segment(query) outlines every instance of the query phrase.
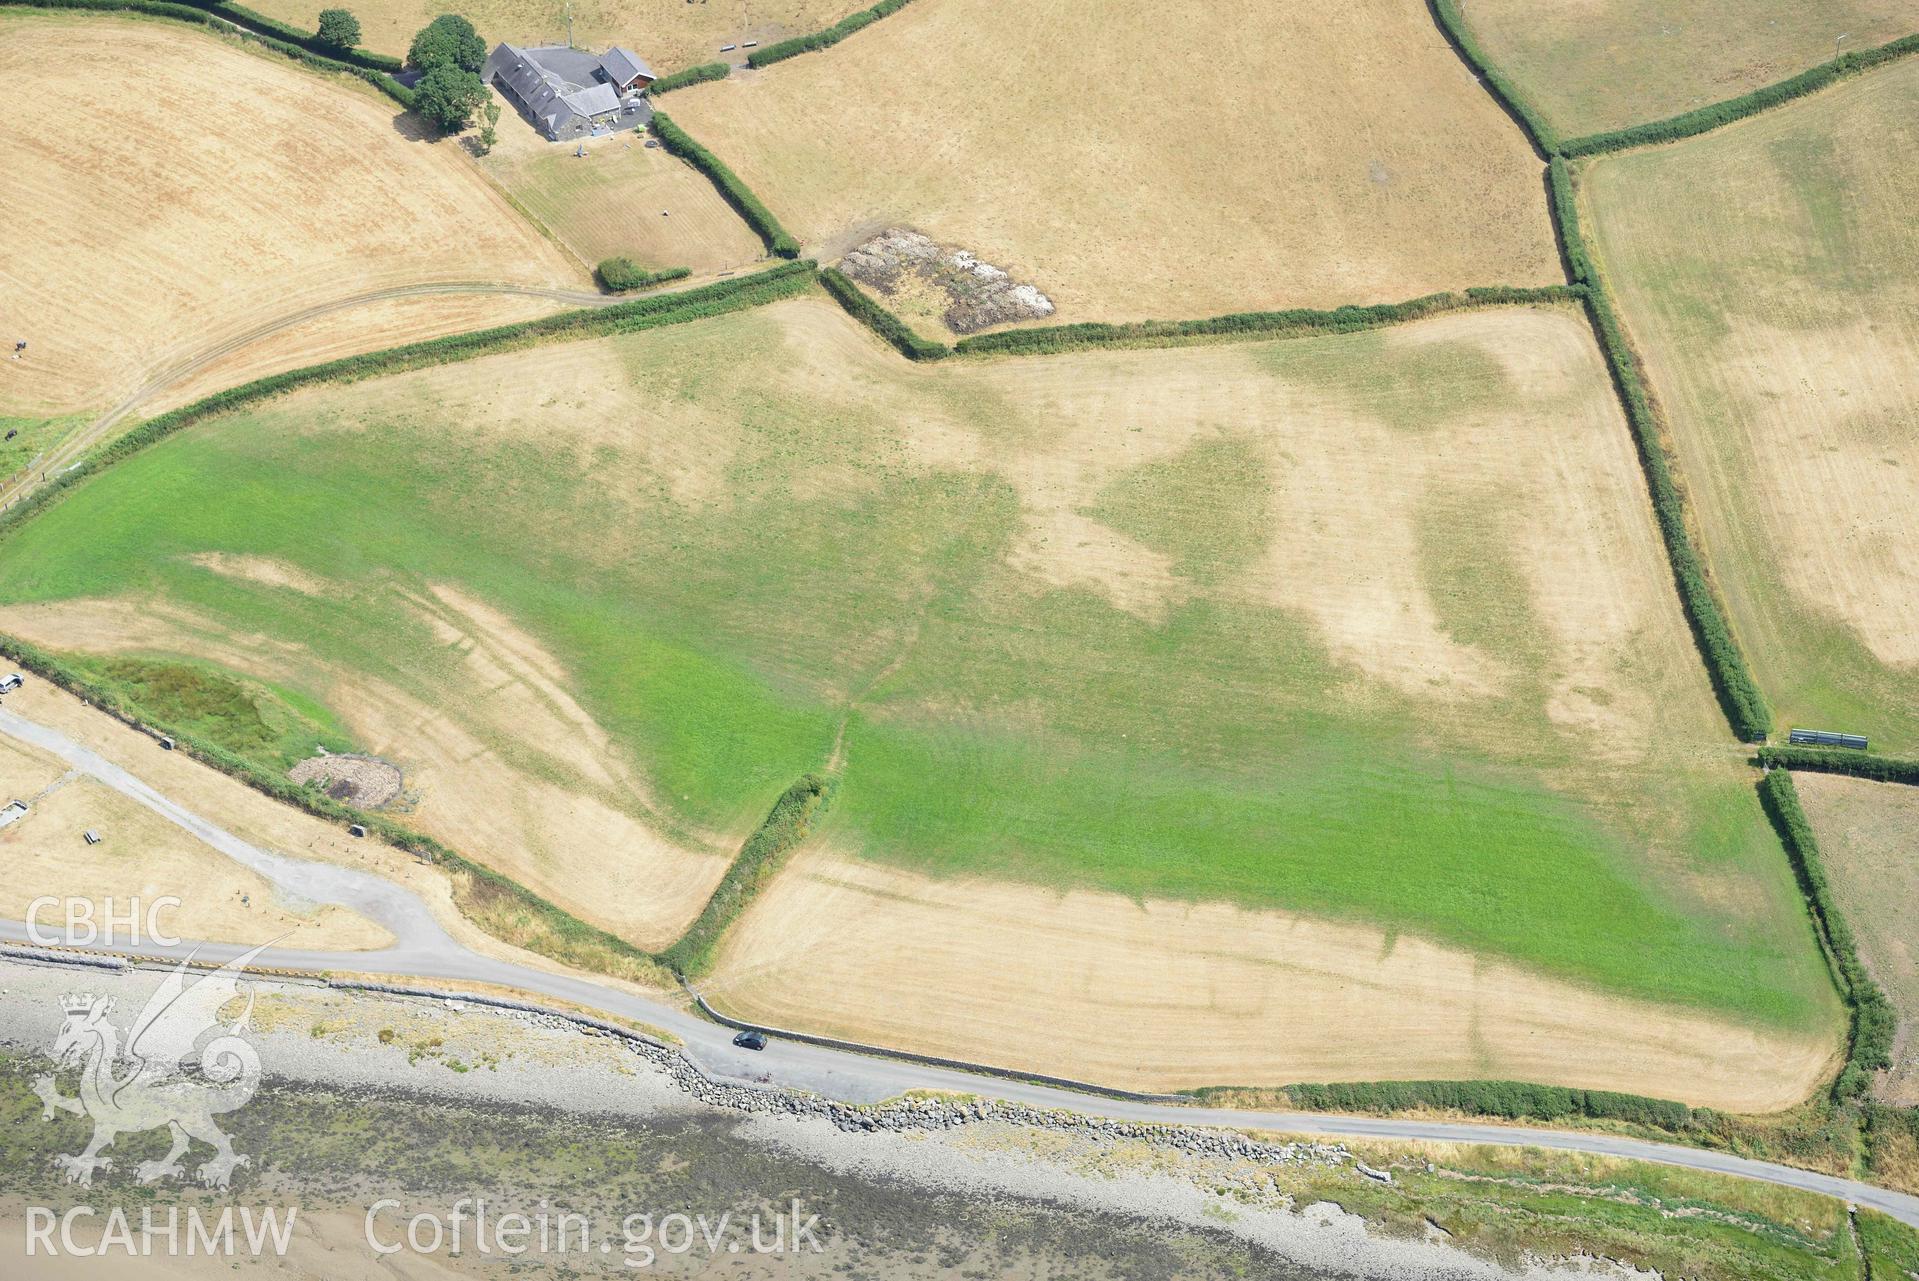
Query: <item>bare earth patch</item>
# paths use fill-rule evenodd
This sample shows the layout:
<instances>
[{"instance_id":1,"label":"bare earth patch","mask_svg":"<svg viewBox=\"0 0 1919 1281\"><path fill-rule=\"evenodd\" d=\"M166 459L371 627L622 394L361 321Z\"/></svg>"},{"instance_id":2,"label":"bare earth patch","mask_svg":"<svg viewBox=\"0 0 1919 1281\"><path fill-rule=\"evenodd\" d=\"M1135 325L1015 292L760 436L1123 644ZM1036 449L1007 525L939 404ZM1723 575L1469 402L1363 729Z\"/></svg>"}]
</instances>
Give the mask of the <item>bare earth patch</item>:
<instances>
[{"instance_id":1,"label":"bare earth patch","mask_svg":"<svg viewBox=\"0 0 1919 1281\"><path fill-rule=\"evenodd\" d=\"M984 883L939 880L809 851L754 905L723 947L718 968L702 989L740 1017L915 1051L1037 1070L1141 1090L1346 1079L1503 1078L1630 1091L1736 1111L1769 1111L1798 1103L1828 1068L1829 1047L1822 1039L1779 1036L1689 1012L1606 996L1407 935L1286 913Z\"/></svg>"},{"instance_id":2,"label":"bare earth patch","mask_svg":"<svg viewBox=\"0 0 1919 1281\"><path fill-rule=\"evenodd\" d=\"M300 784L314 783L332 799L365 809L378 809L389 804L401 795L404 785L404 775L397 766L380 758L354 754L323 754L297 763L289 772L289 779Z\"/></svg>"},{"instance_id":3,"label":"bare earth patch","mask_svg":"<svg viewBox=\"0 0 1919 1281\"><path fill-rule=\"evenodd\" d=\"M993 326L1042 319L1055 313L1053 302L1032 285L1015 282L1006 271L980 259L969 251L938 245L923 234L904 228L890 228L851 250L839 265L845 274L891 299L911 280L944 300L938 321L954 335L972 334Z\"/></svg>"}]
</instances>

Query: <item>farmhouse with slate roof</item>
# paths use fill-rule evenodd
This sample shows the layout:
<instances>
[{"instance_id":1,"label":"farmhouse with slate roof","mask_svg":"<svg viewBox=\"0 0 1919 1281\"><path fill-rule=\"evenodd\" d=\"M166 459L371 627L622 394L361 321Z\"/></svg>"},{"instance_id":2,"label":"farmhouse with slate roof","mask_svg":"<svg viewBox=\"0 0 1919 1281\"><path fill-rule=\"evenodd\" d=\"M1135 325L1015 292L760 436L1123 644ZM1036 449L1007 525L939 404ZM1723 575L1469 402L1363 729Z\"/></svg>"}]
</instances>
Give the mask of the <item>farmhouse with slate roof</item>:
<instances>
[{"instance_id":1,"label":"farmhouse with slate roof","mask_svg":"<svg viewBox=\"0 0 1919 1281\"><path fill-rule=\"evenodd\" d=\"M645 122L652 112L640 96L655 77L644 61L631 51L615 45L604 56L565 46L525 48L501 42L490 55L483 70L483 79L495 86L550 140L572 140Z\"/></svg>"}]
</instances>

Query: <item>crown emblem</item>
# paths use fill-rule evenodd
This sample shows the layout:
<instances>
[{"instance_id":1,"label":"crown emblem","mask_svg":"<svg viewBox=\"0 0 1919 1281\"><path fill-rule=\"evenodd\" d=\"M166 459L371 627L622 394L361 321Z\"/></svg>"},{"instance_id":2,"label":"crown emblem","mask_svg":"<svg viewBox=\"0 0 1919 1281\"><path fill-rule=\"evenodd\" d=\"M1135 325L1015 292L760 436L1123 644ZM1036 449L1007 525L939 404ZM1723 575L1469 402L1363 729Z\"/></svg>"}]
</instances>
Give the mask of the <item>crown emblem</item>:
<instances>
[{"instance_id":1,"label":"crown emblem","mask_svg":"<svg viewBox=\"0 0 1919 1281\"><path fill-rule=\"evenodd\" d=\"M89 1012L94 1004L95 998L90 994L76 994L63 995L60 999L61 1009L68 1014L83 1014Z\"/></svg>"}]
</instances>

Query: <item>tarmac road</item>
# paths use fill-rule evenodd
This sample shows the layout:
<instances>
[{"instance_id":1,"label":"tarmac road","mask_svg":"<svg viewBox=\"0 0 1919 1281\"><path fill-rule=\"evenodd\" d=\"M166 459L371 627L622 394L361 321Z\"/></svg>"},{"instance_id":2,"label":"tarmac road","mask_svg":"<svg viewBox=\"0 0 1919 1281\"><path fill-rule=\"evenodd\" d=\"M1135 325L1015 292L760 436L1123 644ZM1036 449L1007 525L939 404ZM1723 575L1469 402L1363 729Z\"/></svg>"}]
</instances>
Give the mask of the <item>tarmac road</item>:
<instances>
[{"instance_id":1,"label":"tarmac road","mask_svg":"<svg viewBox=\"0 0 1919 1281\"><path fill-rule=\"evenodd\" d=\"M390 949L349 953L270 948L258 960L265 967L312 972L344 969L408 979L460 980L492 984L595 1009L660 1028L682 1039L688 1056L709 1075L802 1088L851 1102L872 1102L915 1089L956 1091L1117 1120L1274 1131L1293 1134L1521 1145L1608 1155L1742 1177L1833 1196L1919 1227L1919 1198L1869 1184L1734 1155L1610 1135L1539 1128L1311 1113L1219 1109L1118 1099L777 1039L758 1054L731 1046L732 1031L670 1004L601 985L585 978L554 974L474 953L450 937L412 892L367 872L280 855L247 843L169 800L125 769L55 731L0 707L0 733L58 756L72 767L131 798L275 883L289 899L340 904L382 924L397 940ZM183 942L173 947L108 942L79 948L143 959L177 959L194 953L202 960L225 962L251 949L245 945ZM0 942L45 944L60 934L44 925L34 939L21 922L0 921Z\"/></svg>"}]
</instances>

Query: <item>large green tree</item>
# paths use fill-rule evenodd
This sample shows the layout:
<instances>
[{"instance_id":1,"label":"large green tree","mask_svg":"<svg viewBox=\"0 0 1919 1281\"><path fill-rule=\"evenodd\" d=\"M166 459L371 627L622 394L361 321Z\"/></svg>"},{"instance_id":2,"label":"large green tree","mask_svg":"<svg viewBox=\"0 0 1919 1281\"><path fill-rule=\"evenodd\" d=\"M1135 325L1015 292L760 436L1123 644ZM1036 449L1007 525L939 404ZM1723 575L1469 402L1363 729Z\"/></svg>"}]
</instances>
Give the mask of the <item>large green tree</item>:
<instances>
[{"instance_id":1,"label":"large green tree","mask_svg":"<svg viewBox=\"0 0 1919 1281\"><path fill-rule=\"evenodd\" d=\"M320 11L316 36L323 44L338 50L349 50L359 44L362 36L362 29L356 17L349 10L334 8Z\"/></svg>"},{"instance_id":2,"label":"large green tree","mask_svg":"<svg viewBox=\"0 0 1919 1281\"><path fill-rule=\"evenodd\" d=\"M416 87L414 109L443 133L454 133L464 128L487 99L487 90L477 74L454 65L439 65L429 70Z\"/></svg>"},{"instance_id":3,"label":"large green tree","mask_svg":"<svg viewBox=\"0 0 1919 1281\"><path fill-rule=\"evenodd\" d=\"M487 55L486 45L469 20L456 14L441 14L415 35L408 52L408 64L427 72L442 67L453 67L472 73L479 72Z\"/></svg>"}]
</instances>

